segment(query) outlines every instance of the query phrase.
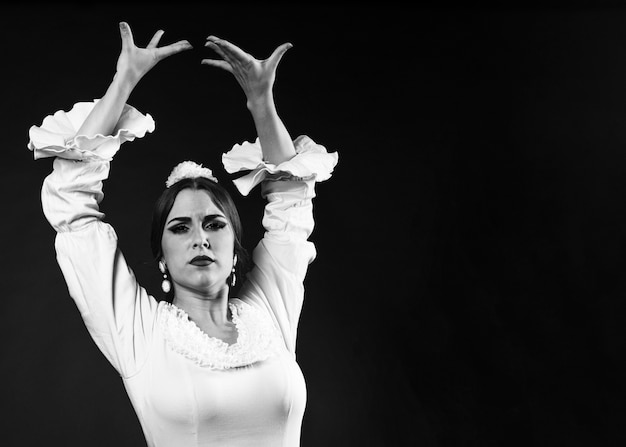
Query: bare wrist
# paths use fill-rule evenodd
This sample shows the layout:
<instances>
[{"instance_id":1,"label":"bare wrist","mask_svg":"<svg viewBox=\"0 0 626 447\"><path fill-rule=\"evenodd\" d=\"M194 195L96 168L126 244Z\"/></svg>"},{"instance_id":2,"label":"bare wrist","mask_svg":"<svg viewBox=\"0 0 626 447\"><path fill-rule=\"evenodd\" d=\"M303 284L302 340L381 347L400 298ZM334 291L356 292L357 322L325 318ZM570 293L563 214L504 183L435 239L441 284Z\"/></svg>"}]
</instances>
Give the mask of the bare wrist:
<instances>
[{"instance_id":1,"label":"bare wrist","mask_svg":"<svg viewBox=\"0 0 626 447\"><path fill-rule=\"evenodd\" d=\"M254 115L264 115L270 113L274 110L274 102L271 93L266 94L262 95L252 98L248 98L247 103L247 107L250 112Z\"/></svg>"},{"instance_id":2,"label":"bare wrist","mask_svg":"<svg viewBox=\"0 0 626 447\"><path fill-rule=\"evenodd\" d=\"M116 72L111 85L118 89L120 93L124 94L129 96L137 84L140 79L134 79L130 76L123 74L119 72Z\"/></svg>"}]
</instances>

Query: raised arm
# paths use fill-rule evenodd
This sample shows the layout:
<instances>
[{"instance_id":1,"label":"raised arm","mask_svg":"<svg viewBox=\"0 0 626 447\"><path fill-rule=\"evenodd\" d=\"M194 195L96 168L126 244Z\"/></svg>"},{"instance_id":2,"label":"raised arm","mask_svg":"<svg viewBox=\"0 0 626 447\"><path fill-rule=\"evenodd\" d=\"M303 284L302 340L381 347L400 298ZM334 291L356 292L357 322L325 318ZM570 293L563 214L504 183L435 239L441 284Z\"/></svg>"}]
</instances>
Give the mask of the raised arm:
<instances>
[{"instance_id":1,"label":"raised arm","mask_svg":"<svg viewBox=\"0 0 626 447\"><path fill-rule=\"evenodd\" d=\"M224 60L202 59L203 64L215 66L226 70L232 73L242 88L247 99L247 107L252 115L263 154L264 159L270 163L277 165L292 158L296 153L292 139L277 113L273 96L273 86L275 79L277 66L285 52L293 46L289 43L283 44L276 48L270 57L264 60L258 60L230 42L213 36L209 36L205 45L219 54Z\"/></svg>"},{"instance_id":2,"label":"raised arm","mask_svg":"<svg viewBox=\"0 0 626 447\"><path fill-rule=\"evenodd\" d=\"M57 260L65 278L68 288L94 341L113 366L125 377L135 374L148 356L158 304L136 280L118 246L116 233L111 225L103 220L99 205L103 198L102 185L109 175L110 162L122 143L139 138L154 130L154 122L149 115L144 115L125 102L139 81L160 59L190 47L185 41L162 48L156 48L163 31L157 32L146 49L140 49L134 45L130 28L122 21L120 28L122 39L122 48L114 78L104 97L94 103L78 103L68 112L60 111L46 117L40 126L32 126L29 131L30 141L27 147L35 152L35 158L54 157L53 170L43 182L41 198L44 214L57 233L55 240Z\"/></svg>"},{"instance_id":3,"label":"raised arm","mask_svg":"<svg viewBox=\"0 0 626 447\"><path fill-rule=\"evenodd\" d=\"M239 293L239 298L258 307L267 309L281 331L287 350L295 356L298 323L304 299L304 280L308 266L316 256L315 245L308 239L314 227L312 208L315 182L328 179L337 161L337 154L328 154L324 147L316 144L308 137L301 136L293 140L277 113L272 90L279 61L292 44L286 43L277 47L268 59L258 60L231 43L210 35L205 45L220 55L223 60L204 59L202 63L224 69L233 74L245 93L248 109L251 113L257 130L258 142L235 145L231 151L223 155L222 160L226 169L230 173L251 169L250 174L234 179L235 185L244 196L257 184L262 183L262 194L267 200L262 224L266 230L262 239L252 253L254 268L248 273Z\"/></svg>"},{"instance_id":4,"label":"raised arm","mask_svg":"<svg viewBox=\"0 0 626 447\"><path fill-rule=\"evenodd\" d=\"M169 56L193 48L187 40L184 40L159 48L157 46L165 31L159 29L152 38L146 48L140 48L135 45L130 26L125 22L119 22L122 44L122 48L117 63L116 72L105 94L96 105L78 130L77 135L92 137L96 135L108 135L112 133L120 117L124 107L131 93L140 80L160 61Z\"/></svg>"}]
</instances>

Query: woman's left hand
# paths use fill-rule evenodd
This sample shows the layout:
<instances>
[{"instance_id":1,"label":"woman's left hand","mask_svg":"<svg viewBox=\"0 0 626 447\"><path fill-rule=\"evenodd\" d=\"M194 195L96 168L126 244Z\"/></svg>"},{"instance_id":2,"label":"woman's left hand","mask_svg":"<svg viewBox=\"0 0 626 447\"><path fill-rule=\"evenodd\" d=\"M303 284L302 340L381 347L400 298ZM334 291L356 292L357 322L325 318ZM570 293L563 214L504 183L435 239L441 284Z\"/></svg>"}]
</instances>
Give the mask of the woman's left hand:
<instances>
[{"instance_id":1,"label":"woman's left hand","mask_svg":"<svg viewBox=\"0 0 626 447\"><path fill-rule=\"evenodd\" d=\"M248 108L264 105L266 101L272 101L272 89L275 78L277 66L285 52L292 47L292 43L285 43L277 47L268 59L258 60L235 45L225 40L213 36L209 36L205 45L213 50L221 56L224 60L204 59L200 63L221 68L232 73L242 88L246 96Z\"/></svg>"}]
</instances>

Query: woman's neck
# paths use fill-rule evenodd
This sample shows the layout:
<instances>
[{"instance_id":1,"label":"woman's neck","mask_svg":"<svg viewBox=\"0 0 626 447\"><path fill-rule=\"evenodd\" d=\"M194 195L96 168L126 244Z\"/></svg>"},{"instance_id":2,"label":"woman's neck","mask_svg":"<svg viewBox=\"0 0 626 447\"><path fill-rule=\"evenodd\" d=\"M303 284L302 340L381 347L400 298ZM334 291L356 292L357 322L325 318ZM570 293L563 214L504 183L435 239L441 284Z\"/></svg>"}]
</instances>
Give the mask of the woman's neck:
<instances>
[{"instance_id":1,"label":"woman's neck","mask_svg":"<svg viewBox=\"0 0 626 447\"><path fill-rule=\"evenodd\" d=\"M201 323L206 322L218 326L226 324L231 320L228 305L228 288L224 286L218 293L208 296L186 291L177 292L172 302L175 306L185 311L194 322Z\"/></svg>"}]
</instances>

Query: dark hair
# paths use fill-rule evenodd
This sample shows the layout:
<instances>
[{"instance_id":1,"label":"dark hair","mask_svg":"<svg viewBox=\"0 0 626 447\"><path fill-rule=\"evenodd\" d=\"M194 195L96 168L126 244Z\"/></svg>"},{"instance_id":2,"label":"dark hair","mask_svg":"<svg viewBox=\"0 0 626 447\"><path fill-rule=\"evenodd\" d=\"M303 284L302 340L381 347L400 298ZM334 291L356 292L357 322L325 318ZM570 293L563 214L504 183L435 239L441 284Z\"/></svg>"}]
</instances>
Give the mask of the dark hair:
<instances>
[{"instance_id":1,"label":"dark hair","mask_svg":"<svg viewBox=\"0 0 626 447\"><path fill-rule=\"evenodd\" d=\"M163 256L161 243L167 217L171 210L179 192L185 189L200 190L206 191L218 208L222 211L233 228L234 238L234 254L237 255L236 272L240 284L249 266L249 256L247 250L242 246L243 230L238 212L235 204L227 190L215 182L203 177L182 179L165 190L157 200L153 210L151 233L151 247L154 259L157 263Z\"/></svg>"}]
</instances>

